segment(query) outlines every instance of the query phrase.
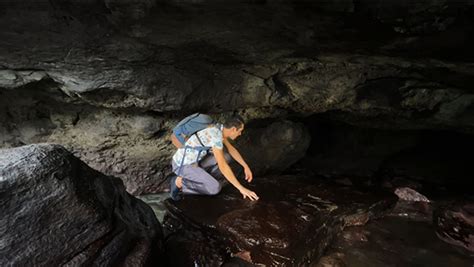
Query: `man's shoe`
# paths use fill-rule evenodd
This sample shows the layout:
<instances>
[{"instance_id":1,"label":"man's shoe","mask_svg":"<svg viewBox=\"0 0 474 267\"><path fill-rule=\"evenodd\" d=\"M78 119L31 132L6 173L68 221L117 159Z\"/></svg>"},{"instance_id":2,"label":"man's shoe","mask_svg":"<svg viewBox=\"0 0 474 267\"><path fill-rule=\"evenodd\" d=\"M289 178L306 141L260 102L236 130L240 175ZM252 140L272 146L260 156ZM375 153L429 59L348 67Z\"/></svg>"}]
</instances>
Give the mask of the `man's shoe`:
<instances>
[{"instance_id":1,"label":"man's shoe","mask_svg":"<svg viewBox=\"0 0 474 267\"><path fill-rule=\"evenodd\" d=\"M170 180L170 197L175 201L177 201L181 199L180 193L180 189L176 186L176 180L178 176L174 175Z\"/></svg>"}]
</instances>

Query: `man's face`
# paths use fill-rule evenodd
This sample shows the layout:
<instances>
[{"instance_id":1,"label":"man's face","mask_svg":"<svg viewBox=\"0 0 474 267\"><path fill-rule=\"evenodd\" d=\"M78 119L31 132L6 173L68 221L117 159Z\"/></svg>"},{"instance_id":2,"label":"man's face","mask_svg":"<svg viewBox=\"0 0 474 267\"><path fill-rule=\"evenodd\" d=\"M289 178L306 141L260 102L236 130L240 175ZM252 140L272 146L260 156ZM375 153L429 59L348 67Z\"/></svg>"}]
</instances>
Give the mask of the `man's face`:
<instances>
[{"instance_id":1,"label":"man's face","mask_svg":"<svg viewBox=\"0 0 474 267\"><path fill-rule=\"evenodd\" d=\"M229 137L233 140L234 140L241 135L244 129L244 125L242 123L241 127L237 128L238 127L232 127L230 132L230 136Z\"/></svg>"}]
</instances>

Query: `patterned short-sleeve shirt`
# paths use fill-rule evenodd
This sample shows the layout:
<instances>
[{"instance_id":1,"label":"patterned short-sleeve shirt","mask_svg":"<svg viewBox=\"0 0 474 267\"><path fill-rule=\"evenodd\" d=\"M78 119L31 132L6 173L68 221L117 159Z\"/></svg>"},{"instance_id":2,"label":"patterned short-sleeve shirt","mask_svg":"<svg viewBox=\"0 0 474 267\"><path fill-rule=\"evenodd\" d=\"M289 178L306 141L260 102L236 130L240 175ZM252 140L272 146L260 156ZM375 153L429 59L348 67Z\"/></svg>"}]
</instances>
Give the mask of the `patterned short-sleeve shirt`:
<instances>
[{"instance_id":1,"label":"patterned short-sleeve shirt","mask_svg":"<svg viewBox=\"0 0 474 267\"><path fill-rule=\"evenodd\" d=\"M196 136L197 134L203 145L205 146L219 149L223 149L223 143L222 126L217 125L205 129L200 131L193 135L186 141L185 146L197 147L201 147L202 146L198 139ZM183 165L193 164L199 161L206 155L208 151L202 151L199 155L199 151L194 149L186 149L185 153L185 147L182 147L177 150L173 156L173 159L176 165L180 166L184 154L184 160Z\"/></svg>"}]
</instances>

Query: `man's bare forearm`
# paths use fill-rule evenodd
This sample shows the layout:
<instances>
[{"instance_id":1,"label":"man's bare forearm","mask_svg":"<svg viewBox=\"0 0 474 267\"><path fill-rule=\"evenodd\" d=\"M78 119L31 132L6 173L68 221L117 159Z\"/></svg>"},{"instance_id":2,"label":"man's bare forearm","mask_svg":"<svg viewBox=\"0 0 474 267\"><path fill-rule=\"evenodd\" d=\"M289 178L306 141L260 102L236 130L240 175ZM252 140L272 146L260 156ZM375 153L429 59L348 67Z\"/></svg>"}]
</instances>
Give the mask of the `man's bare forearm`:
<instances>
[{"instance_id":1,"label":"man's bare forearm","mask_svg":"<svg viewBox=\"0 0 474 267\"><path fill-rule=\"evenodd\" d=\"M218 164L219 169L226 179L235 187L240 191L243 187L237 179L235 175L229 165L225 162L224 163Z\"/></svg>"},{"instance_id":2,"label":"man's bare forearm","mask_svg":"<svg viewBox=\"0 0 474 267\"><path fill-rule=\"evenodd\" d=\"M233 186L237 188L244 198L248 198L251 200L258 200L258 196L252 191L246 188L240 184L232 170L228 164L225 159L223 150L221 149L216 149L214 152L219 169L224 176ZM247 167L246 172L250 170Z\"/></svg>"},{"instance_id":3,"label":"man's bare forearm","mask_svg":"<svg viewBox=\"0 0 474 267\"><path fill-rule=\"evenodd\" d=\"M223 142L224 143L229 153L235 161L236 160L243 168L248 167L247 163L245 161L236 148L227 140Z\"/></svg>"}]
</instances>

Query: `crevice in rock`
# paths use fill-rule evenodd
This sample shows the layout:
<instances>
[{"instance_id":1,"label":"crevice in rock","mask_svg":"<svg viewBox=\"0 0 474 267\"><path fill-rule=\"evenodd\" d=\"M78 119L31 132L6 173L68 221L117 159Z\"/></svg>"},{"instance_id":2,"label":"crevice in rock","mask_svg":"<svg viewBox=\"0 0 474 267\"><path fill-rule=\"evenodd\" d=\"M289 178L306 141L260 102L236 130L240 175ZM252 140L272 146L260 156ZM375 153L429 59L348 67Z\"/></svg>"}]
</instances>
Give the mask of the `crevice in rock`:
<instances>
[{"instance_id":1,"label":"crevice in rock","mask_svg":"<svg viewBox=\"0 0 474 267\"><path fill-rule=\"evenodd\" d=\"M72 125L75 126L76 126L80 119L80 113L82 112L77 112L75 117L72 122Z\"/></svg>"},{"instance_id":2,"label":"crevice in rock","mask_svg":"<svg viewBox=\"0 0 474 267\"><path fill-rule=\"evenodd\" d=\"M168 133L168 131L166 130L160 130L154 133L153 134L150 138L155 138L157 139L165 137Z\"/></svg>"}]
</instances>

